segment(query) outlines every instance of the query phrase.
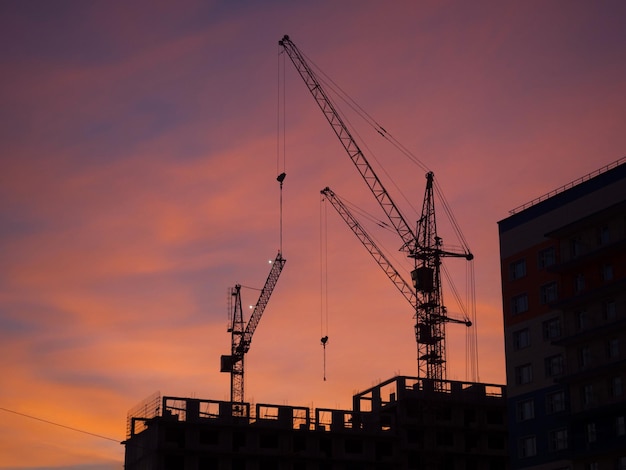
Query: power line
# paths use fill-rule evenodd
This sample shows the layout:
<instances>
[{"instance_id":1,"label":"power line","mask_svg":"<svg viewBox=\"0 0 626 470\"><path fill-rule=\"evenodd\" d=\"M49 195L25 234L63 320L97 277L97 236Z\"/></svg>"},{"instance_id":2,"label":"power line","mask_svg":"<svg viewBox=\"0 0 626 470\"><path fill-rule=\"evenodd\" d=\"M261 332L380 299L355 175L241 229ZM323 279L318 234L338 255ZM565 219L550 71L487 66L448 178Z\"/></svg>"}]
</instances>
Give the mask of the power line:
<instances>
[{"instance_id":1,"label":"power line","mask_svg":"<svg viewBox=\"0 0 626 470\"><path fill-rule=\"evenodd\" d=\"M0 407L0 410L10 413L42 422L52 425L67 429L73 431L89 435L99 438L115 442L119 444L121 442L120 440L87 431L76 428L33 416L23 413L12 410L2 407Z\"/></svg>"}]
</instances>

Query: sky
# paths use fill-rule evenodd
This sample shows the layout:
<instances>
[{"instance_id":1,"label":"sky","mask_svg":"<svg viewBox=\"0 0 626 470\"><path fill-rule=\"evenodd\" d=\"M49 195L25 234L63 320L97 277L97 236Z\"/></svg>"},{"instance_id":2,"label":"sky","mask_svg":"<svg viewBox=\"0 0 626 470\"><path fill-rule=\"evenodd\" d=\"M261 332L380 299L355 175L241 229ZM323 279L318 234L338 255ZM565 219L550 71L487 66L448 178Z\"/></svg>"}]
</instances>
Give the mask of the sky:
<instances>
[{"instance_id":1,"label":"sky","mask_svg":"<svg viewBox=\"0 0 626 470\"><path fill-rule=\"evenodd\" d=\"M246 398L249 402L350 409L352 394L398 374L414 376L417 372L412 310L332 208L320 201L319 191L326 186L369 213L384 216L277 42L284 34L433 173L475 257L479 381L505 384L497 224L514 208L615 161L626 155L626 4L622 1L343 1L85 1L0 0L0 469L122 469L127 410L151 394L228 400L229 376L219 372L219 358L229 352L227 289L241 283L244 306L254 304L279 248L287 262L246 356ZM351 117L367 145L364 152L409 220L417 221L424 193L425 172ZM450 325L447 330L448 379L466 380L465 327ZM397 236L386 232L377 236L405 270ZM449 260L452 276L466 271L462 261ZM287 172L282 192L282 219L277 174ZM324 356L319 337L328 333L324 382ZM459 312L453 300L444 292L451 315Z\"/></svg>"}]
</instances>

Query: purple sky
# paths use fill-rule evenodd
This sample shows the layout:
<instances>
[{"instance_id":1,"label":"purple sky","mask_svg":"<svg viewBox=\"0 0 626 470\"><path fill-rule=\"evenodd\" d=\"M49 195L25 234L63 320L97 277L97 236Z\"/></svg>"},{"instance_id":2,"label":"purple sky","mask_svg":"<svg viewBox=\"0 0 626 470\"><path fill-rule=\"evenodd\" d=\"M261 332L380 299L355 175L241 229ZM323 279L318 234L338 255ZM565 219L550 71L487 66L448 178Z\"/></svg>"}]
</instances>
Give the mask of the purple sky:
<instances>
[{"instance_id":1,"label":"purple sky","mask_svg":"<svg viewBox=\"0 0 626 470\"><path fill-rule=\"evenodd\" d=\"M229 376L219 373L219 356L228 352L226 290L236 283L261 288L279 245L277 170L283 170L277 142L279 39L285 34L434 173L475 256L480 381L505 383L497 224L513 208L625 156L626 143L626 3L619 1L482 1L150 2L0 1L0 342L0 407L123 440L127 410L151 393L228 399ZM396 374L416 375L415 344L411 309L335 213L328 207L328 264L323 270L320 260L320 189L326 186L382 218L373 199L290 63L286 62L283 249L287 264L257 331L246 364L246 398L252 402L350 408L352 394ZM0 410L0 468L121 469L123 446ZM363 131L364 137L393 197L412 221L417 217L404 199L419 210L424 190L424 172ZM448 327L448 378L465 380L465 329ZM327 382L323 382L321 334L328 327ZM323 310L320 277L328 272L328 324ZM381 239L393 253L399 239L382 234ZM244 305L255 302L258 291L244 289Z\"/></svg>"}]
</instances>

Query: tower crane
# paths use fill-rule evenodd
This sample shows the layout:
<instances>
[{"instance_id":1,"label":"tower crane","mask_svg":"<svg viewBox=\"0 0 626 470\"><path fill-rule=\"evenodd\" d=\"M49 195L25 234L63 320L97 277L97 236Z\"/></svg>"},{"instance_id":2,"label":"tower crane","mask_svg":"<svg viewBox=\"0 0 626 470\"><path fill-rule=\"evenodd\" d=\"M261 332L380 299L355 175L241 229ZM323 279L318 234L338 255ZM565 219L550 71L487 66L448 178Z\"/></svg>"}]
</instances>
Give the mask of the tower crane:
<instances>
[{"instance_id":1,"label":"tower crane","mask_svg":"<svg viewBox=\"0 0 626 470\"><path fill-rule=\"evenodd\" d=\"M279 42L295 67L345 150L402 241L400 249L413 259L414 268L411 274L414 294L408 294L406 284L358 223L338 201L329 189L326 195L339 213L400 291L414 307L415 317L415 335L418 348L418 377L433 380L435 389L441 387L441 381L446 378L445 361L445 324L452 320L447 314L447 310L443 303L440 267L443 257L460 257L470 260L474 257L466 247L461 251L444 250L441 238L437 234L433 188L434 175L431 171L426 175L427 181L421 216L417 223L417 234L413 231L376 174L311 67L289 36L285 35ZM470 321L456 321L471 326ZM379 131L383 136L386 131L380 127Z\"/></svg>"},{"instance_id":2,"label":"tower crane","mask_svg":"<svg viewBox=\"0 0 626 470\"><path fill-rule=\"evenodd\" d=\"M232 313L232 322L228 329L231 334L231 355L221 355L221 371L230 373L231 384L230 401L234 404L242 404L244 400L244 359L250 348L253 335L260 321L281 273L286 261L279 250L273 262L268 276L245 328L241 304L241 287L240 283L230 289Z\"/></svg>"}]
</instances>

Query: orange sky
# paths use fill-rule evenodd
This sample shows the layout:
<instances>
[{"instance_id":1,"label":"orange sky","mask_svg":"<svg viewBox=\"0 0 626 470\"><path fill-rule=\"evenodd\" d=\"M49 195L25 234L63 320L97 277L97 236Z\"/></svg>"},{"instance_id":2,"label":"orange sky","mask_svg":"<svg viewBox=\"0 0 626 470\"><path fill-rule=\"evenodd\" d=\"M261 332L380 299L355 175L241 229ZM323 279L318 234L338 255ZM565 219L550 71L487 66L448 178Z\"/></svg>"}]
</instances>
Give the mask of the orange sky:
<instances>
[{"instance_id":1,"label":"orange sky","mask_svg":"<svg viewBox=\"0 0 626 470\"><path fill-rule=\"evenodd\" d=\"M504 371L497 224L513 208L618 159L625 155L626 87L626 4L620 0L531 2L457 1L175 2L7 1L0 3L0 263L0 407L120 440L124 439L126 411L151 393L219 399L229 397L229 377L219 372L219 355L228 353L226 290L236 283L261 288L279 245L277 162L278 40L285 34L435 174L475 256L481 382L505 383ZM246 398L252 402L350 408L352 394L396 374L416 375L415 344L410 307L330 207L328 211L328 313L327 382L322 381L320 262L320 190L325 186L382 217L372 197L291 65L287 62L283 253L287 263L246 358ZM121 469L123 445L0 410L0 468ZM417 218L401 195L419 210L424 190L424 171L380 144L373 135L366 145L387 173L379 174L410 221ZM465 380L464 328L448 326L448 378ZM255 302L258 291L243 289L244 306ZM399 239L380 234L388 250L397 248ZM457 312L453 299L446 298L452 312Z\"/></svg>"}]
</instances>

